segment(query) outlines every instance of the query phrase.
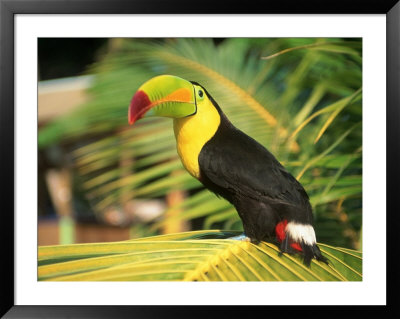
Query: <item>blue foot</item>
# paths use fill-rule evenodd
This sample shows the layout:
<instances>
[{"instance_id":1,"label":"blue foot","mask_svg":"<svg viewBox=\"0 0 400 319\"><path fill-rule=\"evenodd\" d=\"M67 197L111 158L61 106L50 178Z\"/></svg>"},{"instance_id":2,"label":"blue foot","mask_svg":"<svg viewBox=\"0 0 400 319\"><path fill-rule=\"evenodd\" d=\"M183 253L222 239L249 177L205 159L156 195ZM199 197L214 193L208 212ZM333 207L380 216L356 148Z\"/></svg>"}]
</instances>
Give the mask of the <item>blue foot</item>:
<instances>
[{"instance_id":1,"label":"blue foot","mask_svg":"<svg viewBox=\"0 0 400 319\"><path fill-rule=\"evenodd\" d=\"M246 241L250 241L250 238L246 236L246 234L244 233L240 235L227 238L227 239L231 240Z\"/></svg>"}]
</instances>

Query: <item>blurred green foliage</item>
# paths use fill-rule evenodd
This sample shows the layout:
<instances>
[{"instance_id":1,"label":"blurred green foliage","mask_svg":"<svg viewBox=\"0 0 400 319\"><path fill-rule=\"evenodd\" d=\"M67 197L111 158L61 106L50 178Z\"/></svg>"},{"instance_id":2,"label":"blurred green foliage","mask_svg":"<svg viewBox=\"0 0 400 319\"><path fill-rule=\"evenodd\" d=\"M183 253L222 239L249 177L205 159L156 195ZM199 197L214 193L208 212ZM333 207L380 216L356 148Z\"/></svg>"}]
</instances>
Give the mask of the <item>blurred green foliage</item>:
<instances>
[{"instance_id":1,"label":"blurred green foliage","mask_svg":"<svg viewBox=\"0 0 400 319\"><path fill-rule=\"evenodd\" d=\"M62 141L79 141L83 138L92 141L75 150L73 155L83 190L97 212L101 214L107 207L122 205L130 198L160 198L174 190L184 190L187 197L178 207L170 207L163 217L146 228L152 235L173 221L189 220L205 229L223 229L240 230L242 226L236 211L230 204L204 189L200 183L185 172L177 155L171 120L163 118L144 119L132 127L128 127L127 116L129 102L139 86L152 77L162 74L171 74L203 84L234 124L268 148L304 186L310 197L313 207L318 241L333 245L360 249L362 212L362 39L272 38L232 38L228 39L111 39L107 53L87 71L95 76L95 83L90 90L91 101L75 112L44 127L39 133L39 147L44 148ZM168 214L178 208L180 214Z\"/></svg>"}]
</instances>

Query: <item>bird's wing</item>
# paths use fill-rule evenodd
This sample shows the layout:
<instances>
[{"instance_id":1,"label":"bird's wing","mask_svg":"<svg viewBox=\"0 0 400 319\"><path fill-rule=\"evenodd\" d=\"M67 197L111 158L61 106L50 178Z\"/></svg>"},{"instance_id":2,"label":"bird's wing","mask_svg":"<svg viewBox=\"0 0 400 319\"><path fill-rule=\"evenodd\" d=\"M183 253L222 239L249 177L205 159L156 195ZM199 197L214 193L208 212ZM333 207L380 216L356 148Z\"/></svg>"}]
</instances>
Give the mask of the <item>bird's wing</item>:
<instances>
[{"instance_id":1,"label":"bird's wing","mask_svg":"<svg viewBox=\"0 0 400 319\"><path fill-rule=\"evenodd\" d=\"M223 188L247 196L258 199L261 196L279 202L289 204L303 204L309 198L300 184L275 158L271 153L260 144L250 137L232 126L221 130L203 147L199 157L199 162L201 170L201 174L205 175L210 181Z\"/></svg>"}]
</instances>

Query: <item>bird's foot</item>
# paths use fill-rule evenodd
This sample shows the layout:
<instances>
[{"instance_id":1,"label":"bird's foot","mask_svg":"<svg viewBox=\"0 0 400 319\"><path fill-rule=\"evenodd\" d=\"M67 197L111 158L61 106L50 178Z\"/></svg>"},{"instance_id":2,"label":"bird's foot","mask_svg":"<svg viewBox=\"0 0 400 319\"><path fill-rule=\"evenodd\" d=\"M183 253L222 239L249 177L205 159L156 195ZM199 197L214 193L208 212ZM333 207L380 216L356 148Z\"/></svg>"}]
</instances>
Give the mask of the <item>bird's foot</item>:
<instances>
[{"instance_id":1,"label":"bird's foot","mask_svg":"<svg viewBox=\"0 0 400 319\"><path fill-rule=\"evenodd\" d=\"M234 240L249 242L252 240L248 237L247 237L245 233L244 233L240 235L227 238L227 239Z\"/></svg>"}]
</instances>

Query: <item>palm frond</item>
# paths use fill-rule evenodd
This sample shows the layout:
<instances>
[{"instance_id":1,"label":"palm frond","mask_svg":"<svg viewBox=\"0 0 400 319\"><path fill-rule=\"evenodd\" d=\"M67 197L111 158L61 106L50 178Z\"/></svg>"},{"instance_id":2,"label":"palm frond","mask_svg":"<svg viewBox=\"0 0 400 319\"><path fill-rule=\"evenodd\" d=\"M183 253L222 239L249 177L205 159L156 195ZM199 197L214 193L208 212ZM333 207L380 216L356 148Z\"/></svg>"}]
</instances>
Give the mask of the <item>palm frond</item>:
<instances>
[{"instance_id":1,"label":"palm frond","mask_svg":"<svg viewBox=\"0 0 400 319\"><path fill-rule=\"evenodd\" d=\"M228 239L235 233L224 231L199 231L144 238L121 242L39 247L38 280L64 281L223 281L362 281L362 256L360 252L347 249L338 248L323 244L319 245L322 252L329 260L329 265L313 260L310 268L305 266L298 255L280 254L278 249L274 244L263 242L258 245Z\"/></svg>"}]
</instances>

